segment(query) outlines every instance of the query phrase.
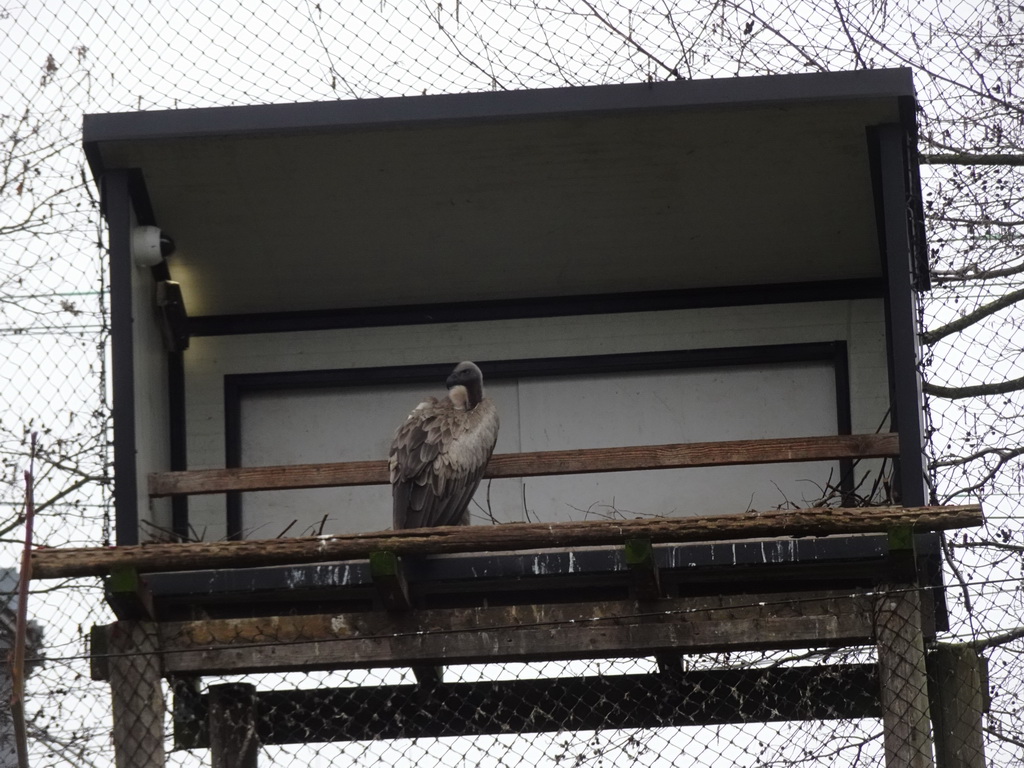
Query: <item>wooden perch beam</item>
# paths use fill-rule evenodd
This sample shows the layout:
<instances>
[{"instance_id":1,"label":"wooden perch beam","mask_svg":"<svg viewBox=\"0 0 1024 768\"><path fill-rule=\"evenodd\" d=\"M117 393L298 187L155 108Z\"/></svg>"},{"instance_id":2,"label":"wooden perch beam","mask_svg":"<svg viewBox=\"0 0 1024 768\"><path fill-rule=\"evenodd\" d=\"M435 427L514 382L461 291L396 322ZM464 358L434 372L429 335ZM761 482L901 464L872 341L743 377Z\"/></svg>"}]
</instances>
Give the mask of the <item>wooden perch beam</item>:
<instances>
[{"instance_id":1,"label":"wooden perch beam","mask_svg":"<svg viewBox=\"0 0 1024 768\"><path fill-rule=\"evenodd\" d=\"M818 592L795 595L750 596L746 595L665 599L655 611L645 611L632 601L428 610L399 614L372 612L170 622L158 625L164 673L210 674L433 664L470 664L491 662L646 655L665 650L716 651L867 643L873 638L872 597Z\"/></svg>"},{"instance_id":2,"label":"wooden perch beam","mask_svg":"<svg viewBox=\"0 0 1024 768\"><path fill-rule=\"evenodd\" d=\"M858 458L894 457L899 453L898 435L893 433L853 435L698 443L555 451L497 455L492 457L484 476L488 478L516 477L751 464L781 463ZM344 463L295 465L249 468L217 469L154 473L149 476L149 495L157 497L174 495L388 484L387 461L363 461Z\"/></svg>"},{"instance_id":3,"label":"wooden perch beam","mask_svg":"<svg viewBox=\"0 0 1024 768\"><path fill-rule=\"evenodd\" d=\"M389 551L399 555L415 555L621 545L629 538L647 538L653 543L677 543L789 536L818 536L882 532L899 526L920 532L981 526L984 519L979 505L942 507L817 508L774 512L609 521L462 526L268 540L146 544L133 546L35 550L31 556L33 578L42 579L105 575L116 567L133 567L142 572L163 572L204 569L259 567L369 558L371 551Z\"/></svg>"}]
</instances>

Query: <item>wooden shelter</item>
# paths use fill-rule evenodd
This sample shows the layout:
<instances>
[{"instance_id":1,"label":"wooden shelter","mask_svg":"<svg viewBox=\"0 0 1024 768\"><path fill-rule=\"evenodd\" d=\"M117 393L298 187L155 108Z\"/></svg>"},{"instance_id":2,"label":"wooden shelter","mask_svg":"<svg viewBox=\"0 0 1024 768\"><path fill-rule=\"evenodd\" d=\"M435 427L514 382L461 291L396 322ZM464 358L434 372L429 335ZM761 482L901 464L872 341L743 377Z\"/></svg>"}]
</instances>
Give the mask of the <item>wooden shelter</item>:
<instances>
[{"instance_id":1,"label":"wooden shelter","mask_svg":"<svg viewBox=\"0 0 1024 768\"><path fill-rule=\"evenodd\" d=\"M382 460L395 427L422 395L440 392L449 367L460 359L477 360L504 418L498 453L894 432L902 441L892 501L924 504L915 299L928 282L914 148L914 90L909 70L883 71L86 116L84 141L110 226L118 544L131 544L170 530L184 538L267 538L313 531L344 533L386 528L387 488L152 499L146 481L156 471ZM636 514L705 514L808 504L831 486L849 494L863 473L832 465L502 481L491 488L490 513L499 521L574 519L590 507ZM157 227L175 241L174 254L151 265L138 241L142 226Z\"/></svg>"},{"instance_id":2,"label":"wooden shelter","mask_svg":"<svg viewBox=\"0 0 1024 768\"><path fill-rule=\"evenodd\" d=\"M639 616L646 600L672 600L667 616L711 602L732 616L735 644L681 635L671 622L649 636L631 631L591 646L593 655L655 654L667 674L681 651L878 641L889 652L909 642L914 673L923 675L923 642L945 623L936 529L914 517L795 539L785 525L767 529L747 512L817 506L922 508L926 503L916 301L928 284L916 150L915 100L911 72L902 69L820 74L86 116L85 146L110 230L117 542L128 550L146 540L227 541L226 550L263 553L225 568L220 560L174 561L213 543L151 545L111 582L111 601L124 618L149 622L98 634L111 648L150 646L176 676L306 667L199 650L272 622L282 638L329 630L329 615L352 617L367 635L436 625L506 626L517 610L556 621ZM391 521L383 460L394 428L422 395L437 391L451 365L464 358L478 362L504 422L476 521L525 524L486 531L473 526L455 553L385 535L373 550L287 560L287 540L245 549L256 540L319 534L322 542L360 541ZM350 661L332 655L328 667L477 662L495 651L470 642L460 651L389 644L381 656L368 639ZM515 538L538 520L552 531L595 516L628 521L600 543L582 533L539 544ZM778 634L751 596L786 595L810 613ZM559 658L572 646L544 641L539 631L511 633L508 658ZM909 737L893 740L893 759L928 740L927 695L918 691ZM679 533L709 516L735 515L746 533L692 539ZM658 539L630 517L666 517L673 535ZM502 715L452 726L467 733L495 726ZM895 582L898 599L876 606L875 590ZM888 637L890 607L910 631ZM371 738L367 730L338 731L331 738ZM886 705L887 723L909 712ZM848 613L854 626L827 619Z\"/></svg>"}]
</instances>

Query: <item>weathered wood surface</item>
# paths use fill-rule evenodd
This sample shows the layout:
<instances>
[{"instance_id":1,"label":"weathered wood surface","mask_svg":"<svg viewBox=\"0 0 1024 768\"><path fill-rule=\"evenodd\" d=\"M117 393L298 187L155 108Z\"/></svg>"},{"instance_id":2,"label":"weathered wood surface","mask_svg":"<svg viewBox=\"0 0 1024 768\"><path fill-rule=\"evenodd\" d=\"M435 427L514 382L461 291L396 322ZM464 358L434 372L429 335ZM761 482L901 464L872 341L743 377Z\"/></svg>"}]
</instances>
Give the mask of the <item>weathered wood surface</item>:
<instances>
[{"instance_id":1,"label":"weathered wood surface","mask_svg":"<svg viewBox=\"0 0 1024 768\"><path fill-rule=\"evenodd\" d=\"M210 754L212 768L257 768L259 752L261 744L257 734L258 720L256 686L248 683L228 683L210 686L208 698L208 729Z\"/></svg>"},{"instance_id":2,"label":"weathered wood surface","mask_svg":"<svg viewBox=\"0 0 1024 768\"><path fill-rule=\"evenodd\" d=\"M934 728L936 768L985 768L984 720L987 676L984 659L977 650L967 645L940 644L929 653L927 660L931 696L930 705Z\"/></svg>"},{"instance_id":3,"label":"weathered wood surface","mask_svg":"<svg viewBox=\"0 0 1024 768\"><path fill-rule=\"evenodd\" d=\"M160 624L160 641L165 673L208 674L446 664L649 655L661 651L731 650L830 645L871 642L873 635L872 596L821 592L759 596L739 595L660 600L655 611L634 601L417 610L403 614L372 612L174 622Z\"/></svg>"},{"instance_id":4,"label":"weathered wood surface","mask_svg":"<svg viewBox=\"0 0 1024 768\"><path fill-rule=\"evenodd\" d=\"M810 437L570 450L497 455L492 457L484 478L517 477L676 468L795 462L897 456L899 451L898 434L879 434ZM149 494L154 497L184 494L208 494L232 491L249 491L388 484L387 461L362 461L358 462L224 469L217 469L154 473L149 476Z\"/></svg>"},{"instance_id":5,"label":"weathered wood surface","mask_svg":"<svg viewBox=\"0 0 1024 768\"><path fill-rule=\"evenodd\" d=\"M789 536L818 536L880 532L902 525L921 532L981 526L984 519L979 505L939 507L820 508L698 517L681 517L610 521L515 524L488 526L460 526L269 540L142 544L133 546L35 550L32 554L33 578L42 579L105 575L116 567L131 566L142 572L164 572L203 569L273 566L369 558L371 551L390 551L400 555L415 555L620 545L630 538L648 538L654 543L678 543Z\"/></svg>"},{"instance_id":6,"label":"weathered wood surface","mask_svg":"<svg viewBox=\"0 0 1024 768\"><path fill-rule=\"evenodd\" d=\"M922 627L920 591L911 585L888 585L876 598L875 617L879 680L883 717L883 736L886 768L933 768L930 708Z\"/></svg>"},{"instance_id":7,"label":"weathered wood surface","mask_svg":"<svg viewBox=\"0 0 1024 768\"><path fill-rule=\"evenodd\" d=\"M113 740L116 768L161 768L166 764L164 742L164 723L165 707L162 688L158 637L155 624L135 621L121 621L107 627L107 649L110 655L106 665L112 693Z\"/></svg>"},{"instance_id":8,"label":"weathered wood surface","mask_svg":"<svg viewBox=\"0 0 1024 768\"><path fill-rule=\"evenodd\" d=\"M449 683L425 695L413 685L389 685L257 691L261 741L263 745L308 744L312 733L319 742L382 740L600 730L613 726L620 729L702 726L746 722L755 723L880 717L877 677L874 663L790 668L743 668L681 671L671 675L649 674L611 675ZM179 749L204 749L210 745L204 733L178 728L174 734ZM195 717L203 718L209 699L203 696L194 705Z\"/></svg>"}]
</instances>

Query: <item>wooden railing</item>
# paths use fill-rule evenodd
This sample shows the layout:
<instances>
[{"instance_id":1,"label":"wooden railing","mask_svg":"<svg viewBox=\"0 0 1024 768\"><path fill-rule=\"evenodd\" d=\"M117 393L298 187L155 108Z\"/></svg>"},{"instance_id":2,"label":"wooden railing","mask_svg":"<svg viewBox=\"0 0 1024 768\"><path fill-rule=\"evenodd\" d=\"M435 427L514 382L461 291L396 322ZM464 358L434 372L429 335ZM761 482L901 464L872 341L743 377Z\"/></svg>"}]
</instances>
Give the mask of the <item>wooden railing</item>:
<instances>
[{"instance_id":1,"label":"wooden railing","mask_svg":"<svg viewBox=\"0 0 1024 768\"><path fill-rule=\"evenodd\" d=\"M782 536L820 536L886 532L901 528L909 532L935 531L980 526L984 520L980 505L910 508L896 507L818 508L705 516L549 523L520 523L490 526L456 526L265 540L159 543L126 546L33 550L31 557L33 578L44 579L105 575L119 568L134 568L141 572L161 572L299 564L368 558L372 552L386 551L399 555L425 555L618 545L629 539L645 539L656 544L735 540Z\"/></svg>"},{"instance_id":2,"label":"wooden railing","mask_svg":"<svg viewBox=\"0 0 1024 768\"><path fill-rule=\"evenodd\" d=\"M899 454L898 435L893 433L790 438L554 451L494 455L484 475L488 478L519 477L660 469L893 457ZM153 497L326 487L380 485L389 483L387 461L362 461L358 462L162 472L149 475L148 492Z\"/></svg>"}]
</instances>

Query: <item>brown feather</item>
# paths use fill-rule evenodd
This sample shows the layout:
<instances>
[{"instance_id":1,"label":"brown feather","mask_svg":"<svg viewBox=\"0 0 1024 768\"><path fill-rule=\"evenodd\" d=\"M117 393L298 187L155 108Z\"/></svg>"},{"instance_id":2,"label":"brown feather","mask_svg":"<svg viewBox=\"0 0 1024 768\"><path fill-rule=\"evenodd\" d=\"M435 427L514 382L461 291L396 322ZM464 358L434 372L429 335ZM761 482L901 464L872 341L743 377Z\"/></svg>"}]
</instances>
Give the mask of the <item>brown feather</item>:
<instances>
[{"instance_id":1,"label":"brown feather","mask_svg":"<svg viewBox=\"0 0 1024 768\"><path fill-rule=\"evenodd\" d=\"M465 387L455 386L451 397L440 400L429 398L418 406L397 431L390 450L389 466L393 492L394 525L395 529L465 524L469 523L469 505L493 451L499 425L496 408L491 400L485 398L468 410Z\"/></svg>"}]
</instances>

